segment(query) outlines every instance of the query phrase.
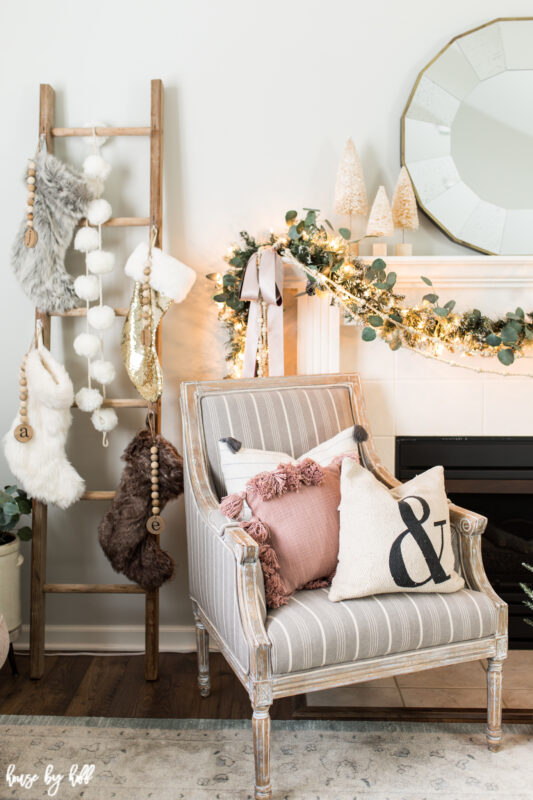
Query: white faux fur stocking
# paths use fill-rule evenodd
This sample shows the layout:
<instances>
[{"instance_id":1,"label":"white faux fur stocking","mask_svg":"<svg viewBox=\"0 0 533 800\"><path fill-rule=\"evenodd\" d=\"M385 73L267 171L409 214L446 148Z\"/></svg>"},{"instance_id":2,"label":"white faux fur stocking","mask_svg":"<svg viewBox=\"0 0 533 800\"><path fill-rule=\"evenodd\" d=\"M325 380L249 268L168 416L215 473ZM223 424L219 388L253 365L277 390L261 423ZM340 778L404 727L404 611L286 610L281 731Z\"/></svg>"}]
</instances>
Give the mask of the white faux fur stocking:
<instances>
[{"instance_id":1,"label":"white faux fur stocking","mask_svg":"<svg viewBox=\"0 0 533 800\"><path fill-rule=\"evenodd\" d=\"M67 508L80 498L85 488L85 483L68 460L65 453L65 444L68 430L71 424L71 407L73 400L73 388L71 380L63 365L57 362L40 342L38 347L29 352L26 363L26 373L28 393L28 419L33 431L33 438L24 444L14 437L14 430L21 421L18 414L4 438L4 452L10 469L29 496L46 503L54 504L63 509Z\"/></svg>"}]
</instances>

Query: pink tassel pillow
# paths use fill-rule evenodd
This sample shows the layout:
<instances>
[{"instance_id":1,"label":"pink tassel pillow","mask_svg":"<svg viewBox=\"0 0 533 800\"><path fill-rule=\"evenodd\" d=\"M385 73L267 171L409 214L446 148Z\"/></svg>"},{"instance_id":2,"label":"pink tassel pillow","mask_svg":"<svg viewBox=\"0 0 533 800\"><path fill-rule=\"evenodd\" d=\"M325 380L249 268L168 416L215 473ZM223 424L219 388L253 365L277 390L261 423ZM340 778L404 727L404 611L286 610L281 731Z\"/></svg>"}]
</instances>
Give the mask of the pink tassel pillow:
<instances>
[{"instance_id":1,"label":"pink tassel pillow","mask_svg":"<svg viewBox=\"0 0 533 800\"><path fill-rule=\"evenodd\" d=\"M232 519L242 518L244 499L248 503L253 515L250 520L241 522L242 527L252 536L259 546L259 554L264 576L267 605L272 608L283 606L294 592L302 588L317 588L329 585L337 564L339 540L340 469L343 457L339 457L324 468L308 457L298 464L281 464L273 471L260 473L246 483L246 491L236 493L224 498L220 505L221 512Z\"/></svg>"}]
</instances>

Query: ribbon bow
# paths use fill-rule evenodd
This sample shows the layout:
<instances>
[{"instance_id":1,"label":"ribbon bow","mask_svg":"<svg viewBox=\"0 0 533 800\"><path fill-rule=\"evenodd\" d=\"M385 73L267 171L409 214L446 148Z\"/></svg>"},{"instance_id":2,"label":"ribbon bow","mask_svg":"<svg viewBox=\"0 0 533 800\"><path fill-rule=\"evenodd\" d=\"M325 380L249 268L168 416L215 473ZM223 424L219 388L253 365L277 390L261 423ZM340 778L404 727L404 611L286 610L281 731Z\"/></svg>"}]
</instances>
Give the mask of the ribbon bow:
<instances>
[{"instance_id":1,"label":"ribbon bow","mask_svg":"<svg viewBox=\"0 0 533 800\"><path fill-rule=\"evenodd\" d=\"M283 262L277 251L270 247L259 250L251 256L246 267L241 286L240 299L250 302L244 356L243 377L255 377L257 353L261 330L262 315L261 310L261 303L266 304L266 315L269 356L269 376L280 376L284 374L283 314L282 296L283 274Z\"/></svg>"}]
</instances>

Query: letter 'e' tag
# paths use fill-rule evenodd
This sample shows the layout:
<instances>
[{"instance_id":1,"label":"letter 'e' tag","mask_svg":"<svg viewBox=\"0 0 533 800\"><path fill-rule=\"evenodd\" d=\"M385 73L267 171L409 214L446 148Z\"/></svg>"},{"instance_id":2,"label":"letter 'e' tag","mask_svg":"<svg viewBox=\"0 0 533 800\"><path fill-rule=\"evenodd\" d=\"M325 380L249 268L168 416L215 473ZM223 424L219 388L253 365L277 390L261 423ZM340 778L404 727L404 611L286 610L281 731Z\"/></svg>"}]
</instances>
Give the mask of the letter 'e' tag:
<instances>
[{"instance_id":1,"label":"letter 'e' tag","mask_svg":"<svg viewBox=\"0 0 533 800\"><path fill-rule=\"evenodd\" d=\"M146 524L146 527L149 532L155 535L158 535L164 531L166 524L164 519L160 515L150 516Z\"/></svg>"},{"instance_id":2,"label":"letter 'e' tag","mask_svg":"<svg viewBox=\"0 0 533 800\"><path fill-rule=\"evenodd\" d=\"M22 443L27 443L32 439L33 435L33 431L32 427L28 424L19 424L14 430L14 435L17 440Z\"/></svg>"}]
</instances>

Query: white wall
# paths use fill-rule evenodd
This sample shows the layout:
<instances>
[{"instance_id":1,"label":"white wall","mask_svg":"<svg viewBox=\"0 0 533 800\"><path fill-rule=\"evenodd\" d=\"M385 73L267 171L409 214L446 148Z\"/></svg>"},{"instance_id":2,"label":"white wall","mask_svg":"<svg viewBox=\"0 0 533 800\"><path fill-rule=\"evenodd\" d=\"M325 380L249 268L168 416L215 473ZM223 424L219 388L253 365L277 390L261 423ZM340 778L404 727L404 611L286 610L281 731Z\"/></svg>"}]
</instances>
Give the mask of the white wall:
<instances>
[{"instance_id":1,"label":"white wall","mask_svg":"<svg viewBox=\"0 0 533 800\"><path fill-rule=\"evenodd\" d=\"M200 277L188 301L170 311L164 323L164 434L181 448L177 386L181 380L219 377L224 374L223 337L203 274L221 267L221 256L243 227L255 233L282 226L286 209L312 205L330 212L335 171L346 136L353 135L363 162L370 195L382 181L391 189L399 171L400 116L417 73L452 36L502 14L527 15L532 10L528 0L510 2L449 0L445 3L409 0L403 2L332 0L269 0L260 4L249 0L144 1L94 0L90 5L64 0L1 4L0 84L2 175L0 246L4 264L4 302L1 324L3 390L0 396L1 423L5 431L16 409L18 365L32 334L32 307L11 275L8 251L26 200L21 175L37 143L38 83L49 82L57 91L57 123L74 126L96 118L110 124L148 124L150 77L162 77L165 87L165 242L168 250L195 267ZM49 540L49 579L55 581L107 581L114 576L95 541L99 510L82 504L67 514L52 513ZM147 214L147 143L120 139L105 146L114 167L108 191L116 215ZM118 456L142 419L136 411L121 414L122 428L107 452L98 446L97 437L84 418L71 437L70 455L92 488L113 488L119 476ZM55 625L142 625L141 599L104 597L49 598L48 622ZM163 541L179 562L177 579L162 590L161 619L163 626L187 626L191 620L187 591L183 505L181 500L165 513L170 524ZM461 253L461 248L448 240L426 219L414 243L418 253ZM64 357L76 383L82 378L71 347L75 322L54 326L54 351ZM392 406L378 390L372 402L377 434L393 436L388 417ZM141 234L106 233L106 242L116 250L120 262ZM107 294L115 302L127 300L127 288L118 271ZM86 149L78 140L56 150L79 164ZM353 369L353 343L345 351L342 367ZM373 380L381 379L381 362L377 360ZM124 376L116 391L130 391ZM70 263L73 272L82 268L75 257ZM2 461L2 482L11 478Z\"/></svg>"}]
</instances>

